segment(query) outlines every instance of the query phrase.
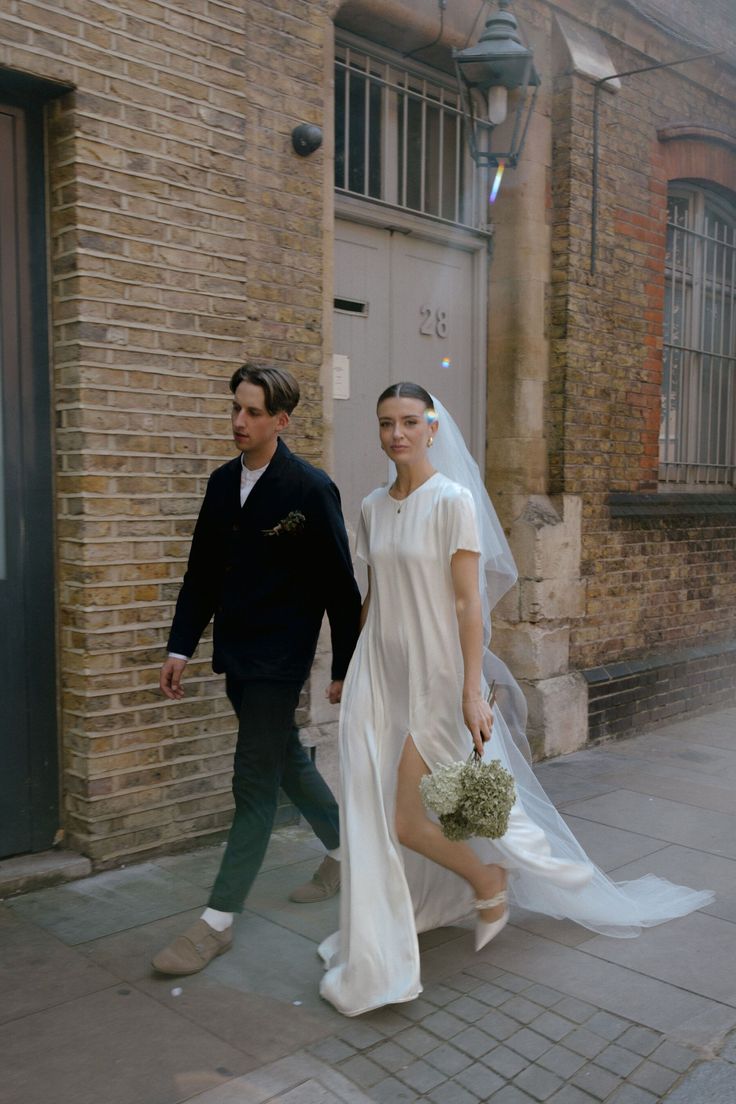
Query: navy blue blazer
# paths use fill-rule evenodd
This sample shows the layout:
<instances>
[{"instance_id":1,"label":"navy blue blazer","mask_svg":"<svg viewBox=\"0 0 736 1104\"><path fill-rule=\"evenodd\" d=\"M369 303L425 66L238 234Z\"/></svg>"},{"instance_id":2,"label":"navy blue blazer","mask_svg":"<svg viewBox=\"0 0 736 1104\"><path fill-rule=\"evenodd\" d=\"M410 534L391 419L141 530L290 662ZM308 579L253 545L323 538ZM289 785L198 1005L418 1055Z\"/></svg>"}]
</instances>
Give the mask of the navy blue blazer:
<instances>
[{"instance_id":1,"label":"navy blue blazer","mask_svg":"<svg viewBox=\"0 0 736 1104\"><path fill-rule=\"evenodd\" d=\"M359 633L360 595L354 576L338 490L328 476L296 455L279 439L275 455L241 507L240 502L241 460L239 456L212 472L195 528L186 572L179 595L168 643L168 651L192 656L207 624L214 615L213 669L242 680L305 681L311 666L324 613L328 614L332 641L332 679L344 678ZM302 514L275 534L268 534L292 514Z\"/></svg>"}]
</instances>

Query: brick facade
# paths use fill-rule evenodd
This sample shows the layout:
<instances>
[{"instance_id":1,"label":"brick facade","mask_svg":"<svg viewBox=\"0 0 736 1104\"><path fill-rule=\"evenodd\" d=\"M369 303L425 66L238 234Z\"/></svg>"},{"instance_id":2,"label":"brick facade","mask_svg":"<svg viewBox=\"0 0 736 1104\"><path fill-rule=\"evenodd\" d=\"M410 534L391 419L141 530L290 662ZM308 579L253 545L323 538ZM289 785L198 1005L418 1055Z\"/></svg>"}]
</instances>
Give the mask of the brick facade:
<instances>
[{"instance_id":1,"label":"brick facade","mask_svg":"<svg viewBox=\"0 0 736 1104\"><path fill-rule=\"evenodd\" d=\"M581 572L587 583L585 615L571 626L570 667L581 671L637 659L653 672L671 650L733 641L736 627L736 512L722 500L711 516L701 501L694 516L688 515L686 494L663 516L661 501L653 517L643 507L626 517L614 516L610 494L657 492L662 354L667 187L671 179L694 177L736 190L736 162L721 142L689 136L678 143L663 142L658 132L683 119L722 135L733 126L733 84L714 59L623 78L620 91L599 93L599 179L596 272L590 274L593 93L590 82L570 72L557 76L554 89L552 330L553 344L550 378L551 489L583 497ZM642 688L640 703L631 679L627 697L618 699L616 725L599 726L598 683L591 683L591 725L596 734L626 731L641 720L640 707L654 720L658 711ZM630 70L666 58L702 52L702 48L676 51L664 32L648 30L648 57L639 50L609 43L616 72ZM692 666L675 664L668 673L674 690L679 676L689 688L678 707L692 706ZM709 700L708 665L701 670L700 701ZM723 690L722 673L716 673L712 691ZM709 25L709 37L719 42L717 26ZM731 693L736 686L731 663Z\"/></svg>"},{"instance_id":2,"label":"brick facade","mask_svg":"<svg viewBox=\"0 0 736 1104\"><path fill-rule=\"evenodd\" d=\"M63 763L63 822L67 843L100 862L194 841L229 822L233 717L203 645L188 673L187 701L181 706L163 702L157 688L157 672L198 506L210 471L230 454L227 376L248 355L293 365L304 390L291 435L308 458L321 461L323 189L321 164L295 156L288 137L296 121L322 121L324 10L320 3L230 3L189 4L140 0L121 6L78 0L64 3L9 3L0 14L0 62L11 68L75 85L47 109L54 384L57 419L58 584Z\"/></svg>"}]
</instances>

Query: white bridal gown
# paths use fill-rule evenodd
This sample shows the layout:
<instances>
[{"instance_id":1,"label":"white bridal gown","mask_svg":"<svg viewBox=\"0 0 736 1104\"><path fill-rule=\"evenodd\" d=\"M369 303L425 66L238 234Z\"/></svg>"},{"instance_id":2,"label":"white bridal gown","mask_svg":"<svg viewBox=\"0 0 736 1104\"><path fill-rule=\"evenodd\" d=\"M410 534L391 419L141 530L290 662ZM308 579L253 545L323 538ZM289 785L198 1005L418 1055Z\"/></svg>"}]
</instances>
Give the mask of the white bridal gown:
<instances>
[{"instance_id":1,"label":"white bridal gown","mask_svg":"<svg viewBox=\"0 0 736 1104\"><path fill-rule=\"evenodd\" d=\"M320 953L327 967L320 993L342 1013L354 1016L382 1005L412 1000L421 992L418 933L474 915L472 890L462 878L398 844L394 826L397 768L408 733L430 769L469 757L473 744L460 712L463 670L449 561L457 549L479 551L472 493L437 472L403 501L392 499L384 487L364 499L356 551L371 566L372 584L368 615L345 681L340 722L342 875L340 930L321 943ZM515 775L517 796L506 834L498 841L474 840L470 842L485 862L501 862L509 869L509 900L529 909L557 917L567 917L604 934L632 937L645 927L703 907L713 896L676 886L650 875L633 882L614 884L589 860L536 781L530 767L510 737L499 707L495 706L493 735L486 747L485 758L498 759Z\"/></svg>"}]
</instances>

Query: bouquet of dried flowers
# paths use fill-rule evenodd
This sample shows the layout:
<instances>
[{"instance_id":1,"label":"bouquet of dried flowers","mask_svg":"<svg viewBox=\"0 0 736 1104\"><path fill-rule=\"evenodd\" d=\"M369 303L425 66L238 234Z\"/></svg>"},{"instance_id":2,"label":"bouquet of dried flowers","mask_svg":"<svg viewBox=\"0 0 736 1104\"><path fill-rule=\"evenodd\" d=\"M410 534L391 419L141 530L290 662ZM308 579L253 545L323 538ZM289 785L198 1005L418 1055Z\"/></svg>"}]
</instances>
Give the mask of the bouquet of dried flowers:
<instances>
[{"instance_id":1,"label":"bouquet of dried flowers","mask_svg":"<svg viewBox=\"0 0 736 1104\"><path fill-rule=\"evenodd\" d=\"M467 760L451 763L421 778L420 791L425 807L437 815L444 835L450 840L457 841L475 837L500 838L506 831L509 817L515 798L514 778L498 759L485 763L475 750Z\"/></svg>"}]
</instances>

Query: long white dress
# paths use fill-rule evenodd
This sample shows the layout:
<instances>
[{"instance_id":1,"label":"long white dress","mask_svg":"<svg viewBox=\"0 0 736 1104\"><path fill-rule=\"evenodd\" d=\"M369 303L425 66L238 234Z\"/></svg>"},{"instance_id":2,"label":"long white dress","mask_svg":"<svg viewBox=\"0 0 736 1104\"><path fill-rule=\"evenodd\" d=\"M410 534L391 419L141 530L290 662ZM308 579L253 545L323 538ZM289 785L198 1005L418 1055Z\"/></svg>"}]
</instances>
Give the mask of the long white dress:
<instances>
[{"instance_id":1,"label":"long white dress","mask_svg":"<svg viewBox=\"0 0 736 1104\"><path fill-rule=\"evenodd\" d=\"M474 913L472 889L464 879L401 846L395 836L394 817L398 763L408 735L430 769L469 757L473 744L460 710L463 669L451 574L451 558L458 549L480 552L472 494L438 472L402 501L394 500L382 486L363 500L356 552L371 566L372 587L368 615L344 683L339 739L342 793L341 826L342 880L340 930L322 943L319 951L327 967L320 993L344 1014L356 1015L386 1004L412 1000L421 993L418 932L455 922ZM499 708L495 707L493 735L486 747L485 757L499 759L516 776L517 796L506 834L499 840L470 841L484 862L500 862L509 870L509 898L522 906L557 917L568 917L605 934L636 935L642 927L686 913L711 901L711 895L675 886L652 876L616 885L592 864L552 806L509 736Z\"/></svg>"}]
</instances>

